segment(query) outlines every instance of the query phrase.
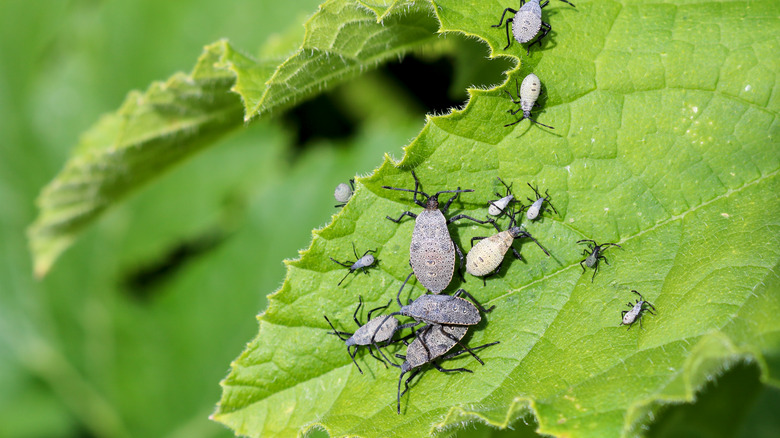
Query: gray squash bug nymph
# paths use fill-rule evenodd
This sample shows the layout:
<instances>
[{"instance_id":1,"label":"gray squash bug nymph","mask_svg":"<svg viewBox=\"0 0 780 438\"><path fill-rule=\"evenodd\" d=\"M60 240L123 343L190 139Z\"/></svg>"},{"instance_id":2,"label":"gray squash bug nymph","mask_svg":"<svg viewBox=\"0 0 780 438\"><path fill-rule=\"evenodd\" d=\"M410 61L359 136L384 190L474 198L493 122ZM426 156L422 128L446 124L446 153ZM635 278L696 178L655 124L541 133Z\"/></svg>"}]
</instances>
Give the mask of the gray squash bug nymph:
<instances>
[{"instance_id":1,"label":"gray squash bug nymph","mask_svg":"<svg viewBox=\"0 0 780 438\"><path fill-rule=\"evenodd\" d=\"M512 126L518 123L524 119L527 119L536 124L553 129L553 127L548 125L543 124L531 118L531 112L541 92L541 83L539 79L535 74L531 73L525 77L521 85L518 87L516 78L516 92L518 96L516 99L509 90L504 90L509 96L511 100L514 104L520 104L520 108L513 110L508 110L507 112L514 115L522 111L523 117L514 122L504 125L504 127Z\"/></svg>"},{"instance_id":2,"label":"gray squash bug nymph","mask_svg":"<svg viewBox=\"0 0 780 438\"><path fill-rule=\"evenodd\" d=\"M411 317L416 321L396 326L395 331L417 326L422 323L447 325L468 326L478 324L482 319L480 313L490 313L496 306L485 309L476 299L463 289L459 289L452 295L422 295L405 306L401 305L399 296L397 300L401 310L385 315L384 320L399 315ZM459 297L461 294L467 296L471 302Z\"/></svg>"},{"instance_id":3,"label":"gray squash bug nymph","mask_svg":"<svg viewBox=\"0 0 780 438\"><path fill-rule=\"evenodd\" d=\"M334 326L326 316L323 316L334 331L327 334L333 334L345 341L348 353L361 374L363 373L361 369L354 360L359 346L367 346L372 357L378 360L387 366L385 360L377 356L371 348L372 346L381 353L380 347L377 344L381 342L389 342L400 324L396 318L381 318L371 319L372 313L378 310L388 308L392 300L386 305L373 309L368 312L368 319L365 325L361 325L357 318L357 314L363 304L362 296L359 296L359 304L353 315L353 319L359 328L356 332L350 333L336 330ZM350 352L351 346L355 348ZM349 336L346 338L341 336Z\"/></svg>"},{"instance_id":4,"label":"gray squash bug nymph","mask_svg":"<svg viewBox=\"0 0 780 438\"><path fill-rule=\"evenodd\" d=\"M354 190L354 179L349 179L349 186L345 183L340 183L336 188L334 192L334 197L340 204L335 205L335 208L344 207L349 200L353 194Z\"/></svg>"},{"instance_id":5,"label":"gray squash bug nymph","mask_svg":"<svg viewBox=\"0 0 780 438\"><path fill-rule=\"evenodd\" d=\"M466 271L470 274L477 277L483 277L483 284L485 284L485 277L497 274L500 270L506 252L511 248L515 257L521 259L519 252L512 245L515 239L522 238L528 238L534 241L549 258L550 255L543 246L534 238L529 233L514 225L515 221L515 214L512 213L508 230L501 231L497 224L493 223L498 233L488 237L475 237L471 239L472 249L468 252L466 260ZM479 240L478 244L474 245L475 240Z\"/></svg>"},{"instance_id":6,"label":"gray squash bug nymph","mask_svg":"<svg viewBox=\"0 0 780 438\"><path fill-rule=\"evenodd\" d=\"M599 261L603 260L608 266L609 264L606 257L601 254L607 249L604 247L613 246L623 248L619 245L614 243L606 243L599 245L594 240L588 239L584 239L576 242L579 244L584 243L588 244L588 249L583 249L583 255L588 256L579 263L585 273L585 266L595 269L592 278L592 283L598 270Z\"/></svg>"},{"instance_id":7,"label":"gray squash bug nymph","mask_svg":"<svg viewBox=\"0 0 780 438\"><path fill-rule=\"evenodd\" d=\"M418 321L430 324L461 325L477 325L481 320L480 312L485 313L491 312L496 306L486 309L480 304L466 290L460 289L452 295L423 295L411 302L406 306L401 306L400 310L392 314L399 314L413 318ZM467 296L471 302L459 297L462 294Z\"/></svg>"},{"instance_id":8,"label":"gray squash bug nymph","mask_svg":"<svg viewBox=\"0 0 780 438\"><path fill-rule=\"evenodd\" d=\"M635 290L630 291L638 295L639 299L634 303L628 302L626 305L632 309L622 311L622 320L620 325L627 325L629 329L638 319L640 322L640 327L642 326L641 319L643 313L648 312L655 315L655 307L643 298L641 294ZM650 308L644 307L649 306Z\"/></svg>"},{"instance_id":9,"label":"gray squash bug nymph","mask_svg":"<svg viewBox=\"0 0 780 438\"><path fill-rule=\"evenodd\" d=\"M470 189L462 189L440 191L431 196L419 190L420 183L413 170L412 175L415 181L415 190L382 186L385 189L414 192L413 202L426 209L418 215L408 211L403 212L398 219L386 218L399 224L404 215L415 218L415 225L410 244L410 264L414 274L422 285L432 293L438 294L446 288L451 282L455 267L455 257L457 252L462 270L464 257L462 251L451 239L447 225L461 219L468 219L481 224L492 222L492 218L484 221L460 213L448 219L444 216L459 193L474 192ZM455 193L440 210L438 196L443 193ZM417 200L418 193L426 198L426 202Z\"/></svg>"},{"instance_id":10,"label":"gray squash bug nymph","mask_svg":"<svg viewBox=\"0 0 780 438\"><path fill-rule=\"evenodd\" d=\"M428 324L434 324L468 326L478 324L482 318L479 312L490 313L496 306L485 309L476 299L463 289L459 289L452 295L434 295L430 294L422 295L405 306L401 305L399 296L397 300L401 307L399 311L388 314L382 319L389 319L398 315L408 316L417 321L397 326L394 330L397 331L416 326L423 323ZM462 294L469 298L471 302L459 297Z\"/></svg>"},{"instance_id":11,"label":"gray squash bug nymph","mask_svg":"<svg viewBox=\"0 0 780 438\"><path fill-rule=\"evenodd\" d=\"M400 366L391 362L392 365L401 368L401 373L399 377L397 399L397 413L400 414L400 397L409 390L409 382L422 371L422 366L429 363L440 372L473 372L466 368L444 369L435 360L446 360L460 355L467 352L473 356L480 364L484 365L483 361L476 355L475 351L498 344L498 341L472 348L467 347L460 342L468 331L468 326L453 326L430 324L417 331L417 338L408 346L406 355L395 354L397 358L405 360ZM411 370L412 374L405 381L405 389L401 393L401 385L404 375ZM453 348L457 344L463 348L445 355L446 352Z\"/></svg>"},{"instance_id":12,"label":"gray squash bug nymph","mask_svg":"<svg viewBox=\"0 0 780 438\"><path fill-rule=\"evenodd\" d=\"M544 203L547 202L547 205L558 215L557 211L551 202L551 198L547 190L545 191L545 195L543 198L540 194L537 188L533 187L530 183L527 183L530 188L535 192L536 199L526 198L533 203L529 206L527 208L526 216L528 220L535 220L541 213L545 211L550 212L550 210L544 207Z\"/></svg>"},{"instance_id":13,"label":"gray squash bug nymph","mask_svg":"<svg viewBox=\"0 0 780 438\"><path fill-rule=\"evenodd\" d=\"M548 5L549 0L546 0L540 4L540 0L520 0L520 9L505 8L499 23L491 27L501 27L507 12L515 14L513 18L507 18L505 25L507 41L507 46L502 50L506 50L511 45L512 41L509 35L509 26L512 22L512 32L515 40L522 44L529 42L542 30L542 35L527 47L527 55L530 55L530 47L537 43L541 46L541 41L548 33L551 29L550 25L542 20L542 8ZM561 1L575 7L573 4L566 0Z\"/></svg>"},{"instance_id":14,"label":"gray squash bug nymph","mask_svg":"<svg viewBox=\"0 0 780 438\"><path fill-rule=\"evenodd\" d=\"M506 193L502 198L502 194L496 193L494 194L500 198L500 199L488 201L488 214L494 216L500 216L507 213L507 208L509 205L517 202L514 198L514 196L511 192L511 184L507 185L500 177L497 177L498 181L506 187Z\"/></svg>"},{"instance_id":15,"label":"gray squash bug nymph","mask_svg":"<svg viewBox=\"0 0 780 438\"><path fill-rule=\"evenodd\" d=\"M338 284L339 287L349 274L361 269L365 274L369 274L365 269L371 266L377 261L371 253L376 252L376 250L367 250L362 256L358 257L354 243L352 243L354 256L355 254L356 261L352 262L350 261L340 262L330 257L331 260L336 263L345 267L349 268L349 270Z\"/></svg>"}]
</instances>

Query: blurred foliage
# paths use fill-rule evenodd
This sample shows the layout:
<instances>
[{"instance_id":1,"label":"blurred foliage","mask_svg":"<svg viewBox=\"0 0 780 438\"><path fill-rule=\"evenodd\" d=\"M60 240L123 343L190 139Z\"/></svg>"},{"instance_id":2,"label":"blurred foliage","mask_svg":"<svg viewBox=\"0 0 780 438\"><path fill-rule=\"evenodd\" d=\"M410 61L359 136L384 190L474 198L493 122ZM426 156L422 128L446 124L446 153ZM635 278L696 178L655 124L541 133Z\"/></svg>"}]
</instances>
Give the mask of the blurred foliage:
<instances>
[{"instance_id":1,"label":"blurred foliage","mask_svg":"<svg viewBox=\"0 0 780 438\"><path fill-rule=\"evenodd\" d=\"M419 58L424 69L440 61L457 67L434 82L449 83L446 107L429 107L405 90L396 66L366 76L328 94L325 102L309 108L314 117L328 117L336 106L354 124L346 135L333 139L311 133L304 144L296 144L304 115L271 119L239 131L154 182L105 215L61 261L44 281L34 281L24 230L36 217L33 202L42 186L57 173L79 137L101 114L117 107L129 89L142 89L177 70L188 70L204 45L223 37L250 53L270 39L285 49L303 37L301 22L317 9L317 1L216 3L199 0L188 2L23 1L11 0L0 4L0 260L0 437L160 436L187 437L233 436L231 432L207 419L221 392L216 382L227 373L226 366L258 330L254 316L266 306L265 295L278 287L286 272L280 260L296 257L296 250L308 246L311 229L326 224L333 210L332 187L356 174L366 174L379 164L383 152L401 156L400 148L419 132L424 113L462 103L466 84L495 85L508 64L484 61L484 45L451 37ZM655 428L669 435L690 433L689 417L697 417L702 428L734 407L733 397L740 396L739 426L707 431L708 436L777 436L780 429L774 413L780 405L777 389L760 385L755 367L736 367L705 391L696 404L667 408ZM515 426L519 433L469 426L457 436L533 436L533 419Z\"/></svg>"}]
</instances>

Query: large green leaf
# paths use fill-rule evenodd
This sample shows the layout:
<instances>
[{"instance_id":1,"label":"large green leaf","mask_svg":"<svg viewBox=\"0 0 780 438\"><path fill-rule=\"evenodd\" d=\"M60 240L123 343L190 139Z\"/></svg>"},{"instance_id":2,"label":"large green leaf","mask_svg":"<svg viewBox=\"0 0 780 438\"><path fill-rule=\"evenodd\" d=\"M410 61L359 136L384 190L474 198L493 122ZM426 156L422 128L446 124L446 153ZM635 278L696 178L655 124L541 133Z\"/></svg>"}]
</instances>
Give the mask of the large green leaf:
<instances>
[{"instance_id":1,"label":"large green leaf","mask_svg":"<svg viewBox=\"0 0 780 438\"><path fill-rule=\"evenodd\" d=\"M379 24L373 12L346 0L333 0L325 3L305 25L306 32L302 46L286 59L274 55L255 60L237 52L224 40L206 47L192 73L175 75L163 83L154 83L145 93L131 92L117 112L105 116L84 135L75 151L58 176L44 188L37 202L40 209L39 216L28 232L37 276L45 275L60 254L71 245L83 228L94 221L103 211L146 182L257 115L277 111L317 92L334 85L435 39L436 20L427 13L427 5L408 5L402 19L390 17ZM280 49L275 47L265 49L272 54Z\"/></svg>"},{"instance_id":2,"label":"large green leaf","mask_svg":"<svg viewBox=\"0 0 780 438\"><path fill-rule=\"evenodd\" d=\"M525 122L503 129L513 118L505 112L513 107L502 90L473 90L466 109L430 120L398 164L389 159L369 178L359 179L356 195L330 225L315 232L311 247L289 265L282 289L269 296L269 307L259 318L259 334L233 364L214 418L247 436L290 436L322 426L333 436L417 436L440 433L473 419L502 427L532 411L542 433L571 436L615 436L636 434L662 405L692 400L696 390L736 361L756 361L764 383L780 384L780 280L778 276L780 199L778 128L778 4L769 0L754 2L578 2L576 9L556 1L544 10L555 31L512 76L504 87L514 92L514 81L533 71L542 79L547 95L535 117L555 128L554 132ZM484 303L498 306L470 335L469 343L502 342L481 352L483 367L467 356L446 362L447 367L469 367L474 374L425 373L402 399L402 415L394 413L398 370L386 369L363 352L357 358L366 375L359 375L340 340L329 335L323 312L345 330L355 329L350 317L360 294L372 309L395 295L408 270L408 250L413 221L397 225L383 218L413 207L407 194L382 190L381 185L412 188L410 169L415 169L427 192L463 187L477 190L461 196L453 209L476 216L485 215L484 204L499 187L496 176L513 183L521 200L530 194L526 181L548 189L560 214L525 226L553 255L547 259L534 245L523 245L524 262L508 261L502 274L487 281L452 282L448 291L463 286ZM491 28L507 5L467 5L458 1L434 1L434 9L443 30L481 37L498 53L505 44L503 29ZM345 271L327 258L350 258L352 241L362 248L378 248L379 267L335 286ZM611 249L595 280L579 267L582 238L621 243L623 249ZM640 291L659 311L631 331L617 325L633 288ZM451 226L455 240L465 245L471 237L491 233L485 226ZM407 291L414 297L424 292L416 282ZM513 56L525 51L515 43L506 52Z\"/></svg>"}]
</instances>

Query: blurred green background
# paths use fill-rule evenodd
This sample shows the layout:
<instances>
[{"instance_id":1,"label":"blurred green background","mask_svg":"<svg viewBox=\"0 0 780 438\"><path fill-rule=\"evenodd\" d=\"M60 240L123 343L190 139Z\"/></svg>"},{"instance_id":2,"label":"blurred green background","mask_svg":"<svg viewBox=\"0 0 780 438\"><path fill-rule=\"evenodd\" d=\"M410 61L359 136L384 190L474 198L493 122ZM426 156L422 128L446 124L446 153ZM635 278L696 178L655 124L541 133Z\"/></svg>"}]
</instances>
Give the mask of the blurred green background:
<instances>
[{"instance_id":1,"label":"blurred green background","mask_svg":"<svg viewBox=\"0 0 780 438\"><path fill-rule=\"evenodd\" d=\"M485 45L457 37L442 38L416 55L377 70L283 114L252 123L164 175L109 212L67 252L44 280L33 279L24 231L37 215L33 202L39 191L61 168L78 138L101 114L115 110L130 89L144 89L152 82L192 68L203 46L224 37L250 55L283 33L302 40L302 22L317 9L318 0L274 1L50 1L3 0L0 4L0 415L0 437L227 437L233 434L207 419L220 395L219 380L257 330L256 316L266 305L265 295L278 288L286 273L281 262L309 244L312 229L326 224L334 211L333 187L357 174L367 174L381 163L383 152L401 158L402 149L423 127L424 115L464 103L466 86L498 84L510 62L488 59ZM780 436L780 427L771 412L780 405L780 391L760 385L756 365L738 365L691 405L665 409L651 434L658 436ZM514 426L516 430L494 433L483 427L469 427L458 436L528 436L535 427L531 418Z\"/></svg>"}]
</instances>

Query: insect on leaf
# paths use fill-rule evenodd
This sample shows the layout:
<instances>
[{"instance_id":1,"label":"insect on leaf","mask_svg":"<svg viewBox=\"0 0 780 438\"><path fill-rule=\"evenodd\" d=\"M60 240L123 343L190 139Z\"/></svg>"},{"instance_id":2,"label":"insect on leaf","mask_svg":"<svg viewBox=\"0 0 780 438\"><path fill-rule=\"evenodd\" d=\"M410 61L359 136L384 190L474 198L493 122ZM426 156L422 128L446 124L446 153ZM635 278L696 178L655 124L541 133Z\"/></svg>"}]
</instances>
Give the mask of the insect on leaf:
<instances>
[{"instance_id":1,"label":"insect on leaf","mask_svg":"<svg viewBox=\"0 0 780 438\"><path fill-rule=\"evenodd\" d=\"M505 428L528 413L535 415L541 433L559 436L633 436L665 404L692 401L697 390L735 361L755 361L764 382L780 384L780 275L780 177L778 65L778 2L769 0L745 2L576 2L576 9L556 1L543 10L555 32L527 58L520 47L505 52L523 61L499 89L471 90L467 107L444 116L431 117L399 163L386 159L372 177L360 179L353 203L325 228L315 231L311 247L289 265L287 278L259 319L259 332L233 364L214 418L244 436L295 436L313 428L324 428L333 436L442 436L463 422L478 421ZM359 293L370 308L388 302L408 273L408 249L414 222L408 219L397 225L384 218L415 208L408 193L386 191L380 186L413 187L412 168L428 193L459 187L477 191L461 194L453 209L477 217L486 214L485 202L498 190L497 176L519 188L530 182L550 190L560 215L524 225L553 256L523 249L524 262L507 260L503 274L486 282L453 283L445 293L463 286L483 304L497 308L465 338L470 345L502 342L480 352L484 367L465 354L445 366L468 368L474 373L425 372L402 399L401 416L394 413L398 374L367 356L357 355L366 375L359 375L340 341L327 336L322 313L348 325ZM503 30L489 27L497 22L502 8L450 0L431 1L442 32L459 32L485 40L496 54L505 45ZM535 117L555 127L554 133L525 121L508 128L510 103L503 90L533 70L545 88ZM343 272L329 265L328 255L349 253L353 241L377 248L382 269L358 276L341 291L334 288ZM619 243L594 281L580 269L582 238ZM621 313L635 288L658 308L639 329L620 327ZM457 243L495 232L478 225L450 226ZM407 291L413 298L424 292L414 281ZM519 200L532 194L516 190Z\"/></svg>"}]
</instances>

